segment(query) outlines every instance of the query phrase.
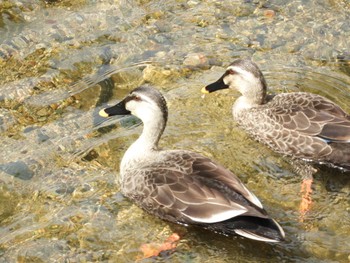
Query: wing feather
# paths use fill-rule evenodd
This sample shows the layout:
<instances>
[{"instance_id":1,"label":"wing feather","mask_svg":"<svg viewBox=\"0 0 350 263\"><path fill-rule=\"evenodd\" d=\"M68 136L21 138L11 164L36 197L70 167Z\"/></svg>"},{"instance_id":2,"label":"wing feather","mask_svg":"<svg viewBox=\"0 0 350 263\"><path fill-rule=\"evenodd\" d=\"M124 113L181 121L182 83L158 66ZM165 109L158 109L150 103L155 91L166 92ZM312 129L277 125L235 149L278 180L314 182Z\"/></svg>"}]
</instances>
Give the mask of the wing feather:
<instances>
[{"instance_id":1,"label":"wing feather","mask_svg":"<svg viewBox=\"0 0 350 263\"><path fill-rule=\"evenodd\" d=\"M195 153L184 151L170 151L169 156L175 163L186 162L180 169L169 165L168 160L163 160L157 165L150 167L143 168L143 171L147 170L149 185L153 184L151 194L140 199L140 205L150 212L160 215L173 216L172 220L187 223L193 222L200 223L212 223L224 221L233 217L240 215L251 215L264 218L268 218L258 198L247 189L233 173L216 163L207 158ZM182 167L188 167L186 170Z\"/></svg>"},{"instance_id":2,"label":"wing feather","mask_svg":"<svg viewBox=\"0 0 350 263\"><path fill-rule=\"evenodd\" d=\"M321 96L305 93L285 93L276 96L269 108L271 110L270 117L274 119L278 125L280 125L286 130L295 131L302 135L319 137L329 140L327 141L350 142L350 116L337 105Z\"/></svg>"}]
</instances>

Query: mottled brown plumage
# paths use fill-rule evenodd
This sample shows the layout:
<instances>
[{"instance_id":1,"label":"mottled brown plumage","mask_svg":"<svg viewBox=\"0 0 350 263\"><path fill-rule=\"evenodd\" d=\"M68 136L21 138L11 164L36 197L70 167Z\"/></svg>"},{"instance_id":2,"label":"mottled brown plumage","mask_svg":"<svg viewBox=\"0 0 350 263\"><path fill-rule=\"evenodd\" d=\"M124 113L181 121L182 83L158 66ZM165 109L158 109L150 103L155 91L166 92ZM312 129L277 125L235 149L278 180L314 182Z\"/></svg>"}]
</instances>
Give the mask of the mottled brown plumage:
<instances>
[{"instance_id":1,"label":"mottled brown plumage","mask_svg":"<svg viewBox=\"0 0 350 263\"><path fill-rule=\"evenodd\" d=\"M319 95L303 92L284 93L273 96L266 96L266 82L261 72L256 64L250 60L235 60L219 80L205 87L202 91L206 93L226 88L236 89L242 93L241 97L237 99L232 108L233 117L243 129L260 142L264 143L277 152L286 155L310 161L339 167L345 170L350 170L350 116L337 105L331 101Z\"/></svg>"},{"instance_id":2,"label":"mottled brown plumage","mask_svg":"<svg viewBox=\"0 0 350 263\"><path fill-rule=\"evenodd\" d=\"M100 112L104 116L133 114L143 121L144 127L142 134L129 148L122 159L120 170L120 181L123 194L132 200L139 206L148 212L166 220L186 225L195 225L228 235L237 234L252 239L269 242L278 242L284 240L284 232L277 222L269 217L257 197L248 190L234 174L219 164L197 153L183 150L158 150L158 142L166 124L167 116L167 108L163 96L155 89L147 86L143 86L134 90L122 101L115 106Z\"/></svg>"}]
</instances>

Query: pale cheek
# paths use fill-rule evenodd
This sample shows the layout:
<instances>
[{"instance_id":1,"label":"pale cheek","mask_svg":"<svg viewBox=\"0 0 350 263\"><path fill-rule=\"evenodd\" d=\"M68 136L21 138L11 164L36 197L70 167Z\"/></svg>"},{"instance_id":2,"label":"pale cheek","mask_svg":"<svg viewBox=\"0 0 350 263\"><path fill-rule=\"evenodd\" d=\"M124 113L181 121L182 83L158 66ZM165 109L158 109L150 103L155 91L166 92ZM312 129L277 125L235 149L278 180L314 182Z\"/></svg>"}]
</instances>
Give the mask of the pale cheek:
<instances>
[{"instance_id":1,"label":"pale cheek","mask_svg":"<svg viewBox=\"0 0 350 263\"><path fill-rule=\"evenodd\" d=\"M230 87L228 88L231 88L235 86L235 82L234 79L226 79L228 80L224 80L224 84L228 86Z\"/></svg>"},{"instance_id":2,"label":"pale cheek","mask_svg":"<svg viewBox=\"0 0 350 263\"><path fill-rule=\"evenodd\" d=\"M223 82L225 83L223 84L230 86L234 86L238 82L236 77L232 75L230 75L226 78L224 78Z\"/></svg>"},{"instance_id":3,"label":"pale cheek","mask_svg":"<svg viewBox=\"0 0 350 263\"><path fill-rule=\"evenodd\" d=\"M245 83L243 79L239 77L235 77L237 78L233 78L230 83L230 86L236 89L241 92L241 88L243 87L244 83Z\"/></svg>"},{"instance_id":4,"label":"pale cheek","mask_svg":"<svg viewBox=\"0 0 350 263\"><path fill-rule=\"evenodd\" d=\"M134 101L131 101L126 105L126 109L132 113L133 115L137 114L137 108Z\"/></svg>"}]
</instances>

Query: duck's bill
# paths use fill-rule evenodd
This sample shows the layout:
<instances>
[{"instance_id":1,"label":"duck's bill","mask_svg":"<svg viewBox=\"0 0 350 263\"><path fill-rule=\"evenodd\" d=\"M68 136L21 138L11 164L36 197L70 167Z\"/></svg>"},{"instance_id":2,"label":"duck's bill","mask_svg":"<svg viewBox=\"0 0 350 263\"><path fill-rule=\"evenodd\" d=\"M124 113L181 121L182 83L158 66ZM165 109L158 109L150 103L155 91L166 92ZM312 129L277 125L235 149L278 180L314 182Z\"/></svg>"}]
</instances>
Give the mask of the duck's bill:
<instances>
[{"instance_id":1,"label":"duck's bill","mask_svg":"<svg viewBox=\"0 0 350 263\"><path fill-rule=\"evenodd\" d=\"M224 83L223 78L222 76L220 79L219 79L215 82L206 86L207 87L202 88L201 92L206 94L209 93L214 92L218 90L229 88L229 86Z\"/></svg>"},{"instance_id":2,"label":"duck's bill","mask_svg":"<svg viewBox=\"0 0 350 263\"><path fill-rule=\"evenodd\" d=\"M126 109L125 106L125 100L121 101L115 105L111 107L100 110L99 115L103 117L108 117L118 115L128 115L132 113Z\"/></svg>"}]
</instances>

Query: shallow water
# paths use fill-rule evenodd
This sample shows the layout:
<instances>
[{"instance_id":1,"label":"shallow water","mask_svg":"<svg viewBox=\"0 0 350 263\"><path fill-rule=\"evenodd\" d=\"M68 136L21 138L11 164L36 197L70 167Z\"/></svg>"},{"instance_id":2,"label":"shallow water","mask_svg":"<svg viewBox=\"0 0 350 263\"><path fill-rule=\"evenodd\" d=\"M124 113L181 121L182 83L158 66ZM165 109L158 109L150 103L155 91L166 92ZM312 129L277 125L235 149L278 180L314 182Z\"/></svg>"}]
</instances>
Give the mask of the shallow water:
<instances>
[{"instance_id":1,"label":"shallow water","mask_svg":"<svg viewBox=\"0 0 350 263\"><path fill-rule=\"evenodd\" d=\"M174 1L27 1L11 0L0 2L0 147L0 262L132 262L141 257L140 246L145 243L161 243L175 230L184 236L175 251L142 262L350 262L350 176L335 170L322 168L315 176L312 209L303 222L299 222L300 180L286 160L250 138L232 121L230 108L237 94L224 91L201 98L200 89L221 75L224 69L235 57L251 57L261 66L272 92L307 91L323 95L333 100L350 113L350 54L348 48L350 37L350 6L348 1L335 0L307 1ZM146 214L122 196L117 182L119 162L125 150L143 129L134 118L103 120L96 115L99 109L120 99L132 89L146 81L160 89L167 98L170 114L167 128L161 143L163 147L190 149L212 157L235 172L261 200L271 216L281 223L287 235L286 242L279 244L264 244L237 237L224 237L196 229L173 225Z\"/></svg>"}]
</instances>

